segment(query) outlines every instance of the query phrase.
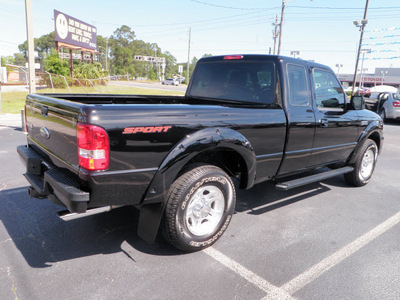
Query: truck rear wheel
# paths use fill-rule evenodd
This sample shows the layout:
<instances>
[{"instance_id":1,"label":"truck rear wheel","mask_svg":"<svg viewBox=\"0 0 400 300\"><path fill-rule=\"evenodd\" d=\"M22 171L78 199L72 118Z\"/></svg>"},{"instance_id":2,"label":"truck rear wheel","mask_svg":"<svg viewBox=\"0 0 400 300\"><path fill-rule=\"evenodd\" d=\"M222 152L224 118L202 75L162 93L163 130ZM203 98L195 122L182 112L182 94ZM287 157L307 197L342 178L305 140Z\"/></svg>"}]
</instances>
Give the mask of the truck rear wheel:
<instances>
[{"instance_id":1,"label":"truck rear wheel","mask_svg":"<svg viewBox=\"0 0 400 300\"><path fill-rule=\"evenodd\" d=\"M181 175L171 186L168 195L162 230L164 236L166 240L179 249L186 251L197 251L205 248L211 245L219 239L226 229L232 217L235 207L236 197L234 184L228 175L221 169L215 166L209 165L205 165L195 168Z\"/></svg>"},{"instance_id":2,"label":"truck rear wheel","mask_svg":"<svg viewBox=\"0 0 400 300\"><path fill-rule=\"evenodd\" d=\"M364 143L359 149L356 154L355 161L353 165L354 169L353 171L344 175L347 182L352 185L358 187L366 185L370 180L374 171L378 155L378 149L376 144L373 140L369 139L364 142Z\"/></svg>"}]
</instances>

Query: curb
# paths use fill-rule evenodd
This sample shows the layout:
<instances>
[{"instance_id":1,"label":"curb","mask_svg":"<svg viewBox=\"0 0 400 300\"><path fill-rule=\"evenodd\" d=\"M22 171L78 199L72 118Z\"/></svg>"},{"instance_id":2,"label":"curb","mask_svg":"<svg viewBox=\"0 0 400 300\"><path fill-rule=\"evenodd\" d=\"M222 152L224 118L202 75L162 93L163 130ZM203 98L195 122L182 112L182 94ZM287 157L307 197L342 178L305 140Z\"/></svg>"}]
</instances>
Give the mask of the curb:
<instances>
[{"instance_id":1,"label":"curb","mask_svg":"<svg viewBox=\"0 0 400 300\"><path fill-rule=\"evenodd\" d=\"M0 114L0 126L3 127L3 126L8 127L17 127L22 128L22 121L21 114L3 114L5 115Z\"/></svg>"}]
</instances>

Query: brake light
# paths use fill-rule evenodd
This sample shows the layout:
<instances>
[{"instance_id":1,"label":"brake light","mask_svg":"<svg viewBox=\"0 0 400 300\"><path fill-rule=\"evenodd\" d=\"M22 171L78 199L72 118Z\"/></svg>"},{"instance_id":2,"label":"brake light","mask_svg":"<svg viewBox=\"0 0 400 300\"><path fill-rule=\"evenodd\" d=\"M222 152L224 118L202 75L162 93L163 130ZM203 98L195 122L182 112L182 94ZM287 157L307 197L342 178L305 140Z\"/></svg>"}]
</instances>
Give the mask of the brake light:
<instances>
[{"instance_id":1,"label":"brake light","mask_svg":"<svg viewBox=\"0 0 400 300\"><path fill-rule=\"evenodd\" d=\"M229 56L224 56L224 60L238 60L243 59L243 55L227 55Z\"/></svg>"},{"instance_id":2,"label":"brake light","mask_svg":"<svg viewBox=\"0 0 400 300\"><path fill-rule=\"evenodd\" d=\"M400 107L400 101L394 101L393 104L394 107Z\"/></svg>"},{"instance_id":3,"label":"brake light","mask_svg":"<svg viewBox=\"0 0 400 300\"><path fill-rule=\"evenodd\" d=\"M88 170L104 170L108 168L109 164L109 141L108 136L105 130L98 126L81 123L77 123L77 145L78 149L79 165L84 168Z\"/></svg>"}]
</instances>

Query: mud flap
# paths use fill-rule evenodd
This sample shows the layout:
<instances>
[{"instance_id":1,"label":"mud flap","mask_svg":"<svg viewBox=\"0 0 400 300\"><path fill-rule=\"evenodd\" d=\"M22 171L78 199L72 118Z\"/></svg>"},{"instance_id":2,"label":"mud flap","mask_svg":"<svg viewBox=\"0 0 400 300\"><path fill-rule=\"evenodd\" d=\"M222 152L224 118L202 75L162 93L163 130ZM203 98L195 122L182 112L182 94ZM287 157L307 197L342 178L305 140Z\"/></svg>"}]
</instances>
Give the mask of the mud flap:
<instances>
[{"instance_id":1,"label":"mud flap","mask_svg":"<svg viewBox=\"0 0 400 300\"><path fill-rule=\"evenodd\" d=\"M141 207L140 212L138 228L138 236L147 242L152 244L155 240L159 229L165 207L162 203L157 203L155 204L151 204L145 205Z\"/></svg>"}]
</instances>

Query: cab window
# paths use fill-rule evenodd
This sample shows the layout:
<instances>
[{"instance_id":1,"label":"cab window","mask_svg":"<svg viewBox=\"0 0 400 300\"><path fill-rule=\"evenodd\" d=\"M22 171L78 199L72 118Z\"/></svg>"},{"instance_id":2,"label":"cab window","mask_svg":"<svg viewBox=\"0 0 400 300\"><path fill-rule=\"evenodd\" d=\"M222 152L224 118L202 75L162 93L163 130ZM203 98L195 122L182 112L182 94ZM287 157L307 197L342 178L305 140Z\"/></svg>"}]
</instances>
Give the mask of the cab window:
<instances>
[{"instance_id":1,"label":"cab window","mask_svg":"<svg viewBox=\"0 0 400 300\"><path fill-rule=\"evenodd\" d=\"M307 75L305 67L300 65L288 64L287 69L289 81L289 99L291 105L296 106L308 106L309 102L309 93L307 79Z\"/></svg>"},{"instance_id":2,"label":"cab window","mask_svg":"<svg viewBox=\"0 0 400 300\"><path fill-rule=\"evenodd\" d=\"M316 104L319 109L326 110L340 110L344 109L345 105L345 95L343 90L340 84L334 75L330 72L320 69L313 69L313 75L314 83Z\"/></svg>"}]
</instances>

